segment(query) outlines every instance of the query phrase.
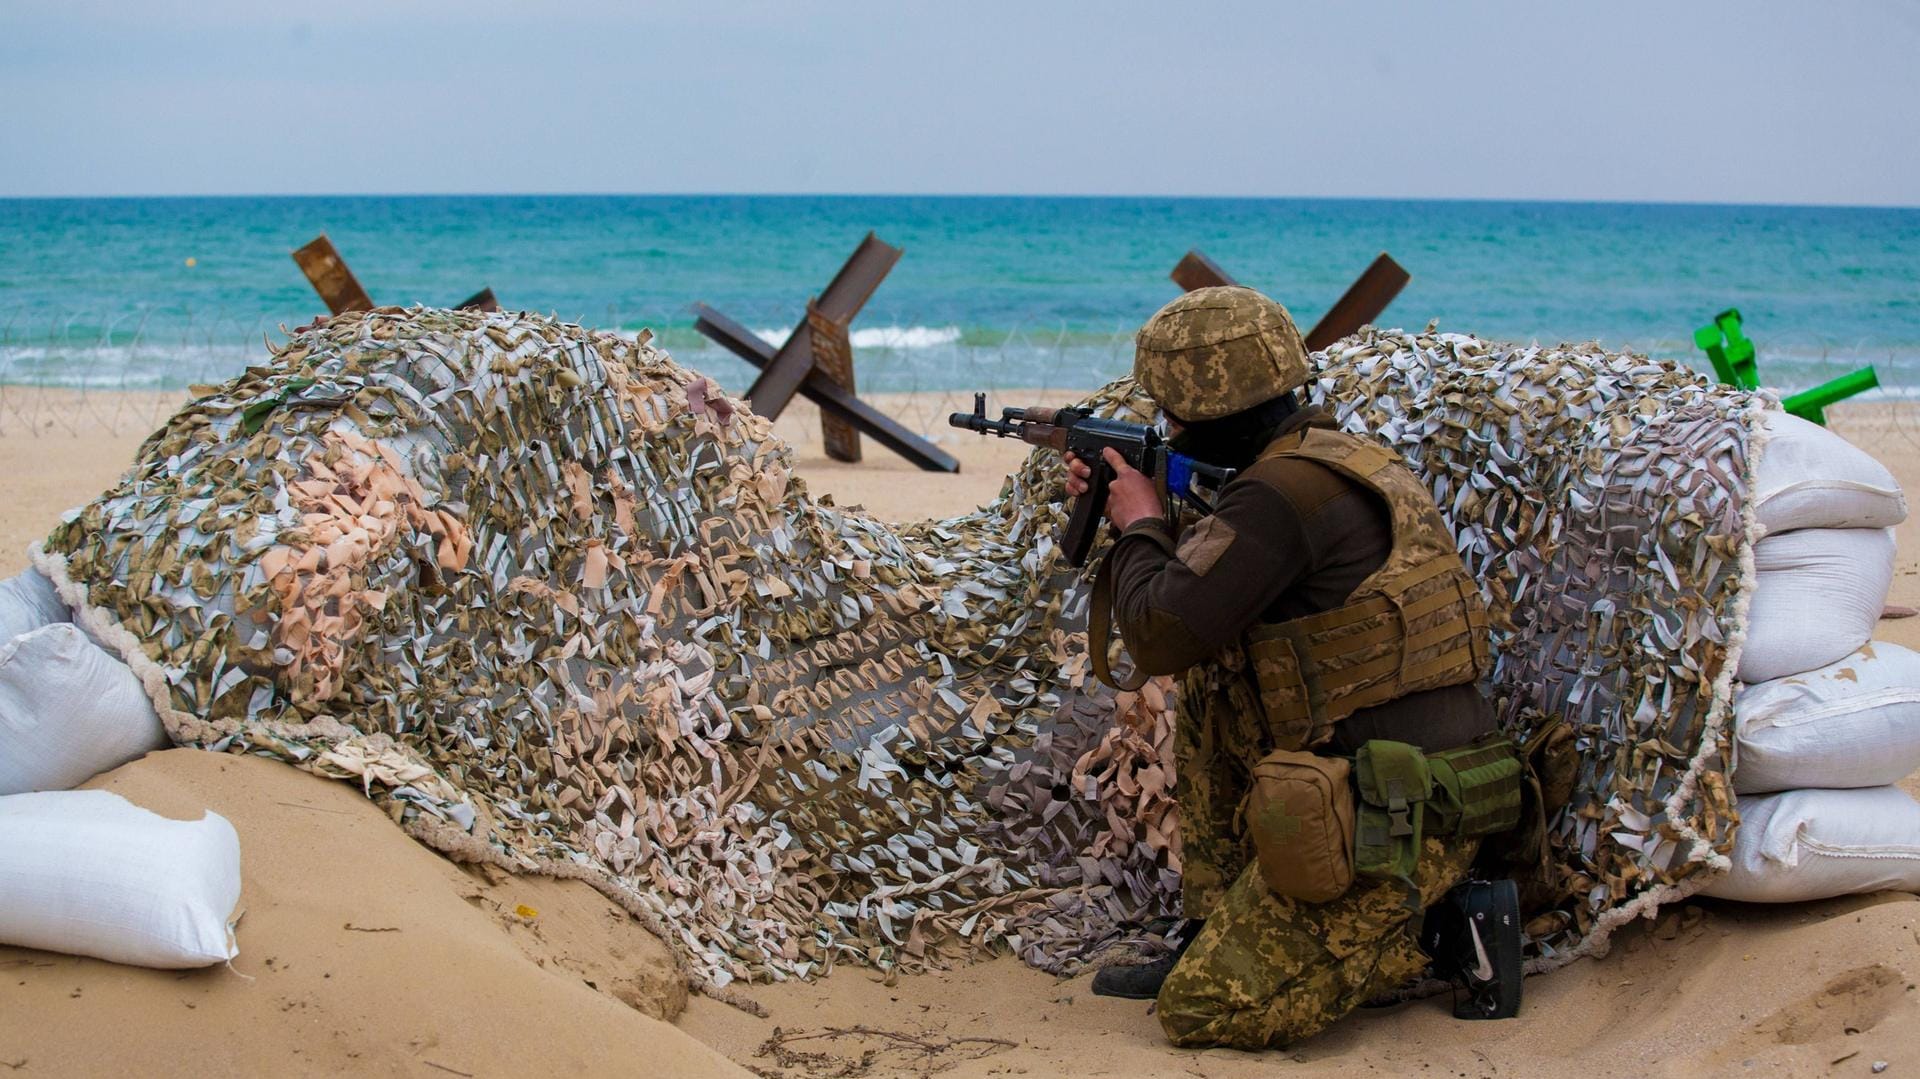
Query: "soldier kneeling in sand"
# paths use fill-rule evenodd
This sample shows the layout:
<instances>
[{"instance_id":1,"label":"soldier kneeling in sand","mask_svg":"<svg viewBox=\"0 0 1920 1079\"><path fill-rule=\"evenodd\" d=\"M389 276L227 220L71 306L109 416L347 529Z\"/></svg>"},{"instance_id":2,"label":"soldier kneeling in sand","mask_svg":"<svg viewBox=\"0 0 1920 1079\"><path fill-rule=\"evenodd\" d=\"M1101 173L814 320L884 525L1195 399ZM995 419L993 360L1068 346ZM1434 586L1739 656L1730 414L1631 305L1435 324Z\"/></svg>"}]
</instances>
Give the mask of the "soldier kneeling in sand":
<instances>
[{"instance_id":1,"label":"soldier kneeling in sand","mask_svg":"<svg viewBox=\"0 0 1920 1079\"><path fill-rule=\"evenodd\" d=\"M1428 492L1394 451L1338 430L1321 410L1300 405L1295 392L1309 380L1302 338L1284 307L1248 288L1207 288L1184 295L1157 312L1138 334L1134 378L1162 408L1176 450L1237 472L1207 515L1177 535L1150 480L1108 450L1113 479L1106 512L1120 534L1102 570L1112 615L1138 673L1184 675L1177 747L1187 933L1175 954L1141 966L1104 968L1094 980L1095 993L1156 1000L1165 1033L1176 1045L1263 1048L1307 1038L1368 1000L1399 989L1428 967L1429 953L1462 956L1470 987L1483 991L1480 1015L1511 1014L1518 996L1518 912L1512 883L1466 884L1483 836L1511 827L1519 811L1521 763L1477 684L1489 668L1485 607ZM1069 458L1069 494L1086 491L1092 463ZM1095 642L1107 640L1097 602Z\"/></svg>"}]
</instances>

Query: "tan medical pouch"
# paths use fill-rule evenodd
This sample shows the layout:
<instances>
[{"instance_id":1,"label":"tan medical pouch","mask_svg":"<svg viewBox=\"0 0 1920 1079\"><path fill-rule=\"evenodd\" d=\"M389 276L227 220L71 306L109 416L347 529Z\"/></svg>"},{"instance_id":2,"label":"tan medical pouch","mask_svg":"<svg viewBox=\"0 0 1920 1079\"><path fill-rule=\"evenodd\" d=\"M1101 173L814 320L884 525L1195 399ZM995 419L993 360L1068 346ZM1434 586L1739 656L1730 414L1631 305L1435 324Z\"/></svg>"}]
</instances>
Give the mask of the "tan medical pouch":
<instances>
[{"instance_id":1,"label":"tan medical pouch","mask_svg":"<svg viewBox=\"0 0 1920 1079\"><path fill-rule=\"evenodd\" d=\"M1245 828L1254 845L1261 874L1274 894L1313 903L1325 903L1345 893L1354 881L1352 847L1355 830L1355 793L1350 779L1351 763L1347 759L1285 750L1270 753L1253 767L1251 788L1244 807Z\"/></svg>"}]
</instances>

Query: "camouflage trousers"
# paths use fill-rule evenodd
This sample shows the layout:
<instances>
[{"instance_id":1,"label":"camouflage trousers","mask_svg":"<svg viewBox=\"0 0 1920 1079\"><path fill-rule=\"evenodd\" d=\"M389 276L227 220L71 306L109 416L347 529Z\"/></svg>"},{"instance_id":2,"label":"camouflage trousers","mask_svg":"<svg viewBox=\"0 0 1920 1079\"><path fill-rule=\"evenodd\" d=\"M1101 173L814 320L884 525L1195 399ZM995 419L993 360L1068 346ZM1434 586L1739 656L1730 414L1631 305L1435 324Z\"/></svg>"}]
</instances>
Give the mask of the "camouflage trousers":
<instances>
[{"instance_id":1,"label":"camouflage trousers","mask_svg":"<svg viewBox=\"0 0 1920 1079\"><path fill-rule=\"evenodd\" d=\"M1423 971L1427 960L1418 945L1420 914L1410 908L1404 883L1358 880L1347 894L1321 905L1273 896L1255 864L1247 865L1208 916L1203 929L1165 981L1158 998L1158 1015L1169 1040L1181 1047L1228 1047L1251 1050L1285 1045L1315 1035L1369 999L1405 984ZM1466 876L1479 844L1477 838L1428 838L1414 875L1422 911Z\"/></svg>"},{"instance_id":2,"label":"camouflage trousers","mask_svg":"<svg viewBox=\"0 0 1920 1079\"><path fill-rule=\"evenodd\" d=\"M1182 875L1182 913L1189 918L1207 918L1229 887L1252 862L1252 847L1239 825L1239 809L1251 785L1251 766L1276 747L1261 718L1261 710L1238 647L1226 648L1218 661L1198 665L1187 672L1182 683L1180 716L1174 730L1177 778L1175 792L1180 819Z\"/></svg>"}]
</instances>

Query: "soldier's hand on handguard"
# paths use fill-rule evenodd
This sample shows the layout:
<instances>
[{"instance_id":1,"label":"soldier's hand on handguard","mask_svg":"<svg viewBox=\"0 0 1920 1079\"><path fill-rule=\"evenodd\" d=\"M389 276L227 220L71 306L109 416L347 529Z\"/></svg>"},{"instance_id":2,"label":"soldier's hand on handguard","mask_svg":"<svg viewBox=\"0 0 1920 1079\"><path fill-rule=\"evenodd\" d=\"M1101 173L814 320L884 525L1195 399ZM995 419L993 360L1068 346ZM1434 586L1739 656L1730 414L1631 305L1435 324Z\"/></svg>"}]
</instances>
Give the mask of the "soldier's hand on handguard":
<instances>
[{"instance_id":1,"label":"soldier's hand on handguard","mask_svg":"<svg viewBox=\"0 0 1920 1079\"><path fill-rule=\"evenodd\" d=\"M1122 530L1142 518L1160 518L1164 517L1162 501L1151 479L1128 464L1123 456L1116 450L1109 448L1104 451L1104 458L1115 474L1109 485L1105 514L1115 527ZM1092 467L1070 452L1064 456L1068 471L1065 486L1067 495L1077 498L1089 491Z\"/></svg>"}]
</instances>

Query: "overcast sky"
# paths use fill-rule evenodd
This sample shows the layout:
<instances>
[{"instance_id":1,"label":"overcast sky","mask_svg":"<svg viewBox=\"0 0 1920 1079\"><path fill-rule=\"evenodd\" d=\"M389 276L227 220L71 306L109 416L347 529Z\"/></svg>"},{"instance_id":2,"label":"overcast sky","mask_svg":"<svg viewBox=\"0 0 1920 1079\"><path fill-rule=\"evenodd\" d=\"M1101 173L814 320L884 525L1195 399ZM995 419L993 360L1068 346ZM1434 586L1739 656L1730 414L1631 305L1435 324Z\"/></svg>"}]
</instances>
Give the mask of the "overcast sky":
<instances>
[{"instance_id":1,"label":"overcast sky","mask_svg":"<svg viewBox=\"0 0 1920 1079\"><path fill-rule=\"evenodd\" d=\"M1158 3L707 1L703 3L330 0L324 3L0 1L0 195L570 192L1126 194L1576 199L1920 205L1920 0L1552 3L1526 2Z\"/></svg>"}]
</instances>

